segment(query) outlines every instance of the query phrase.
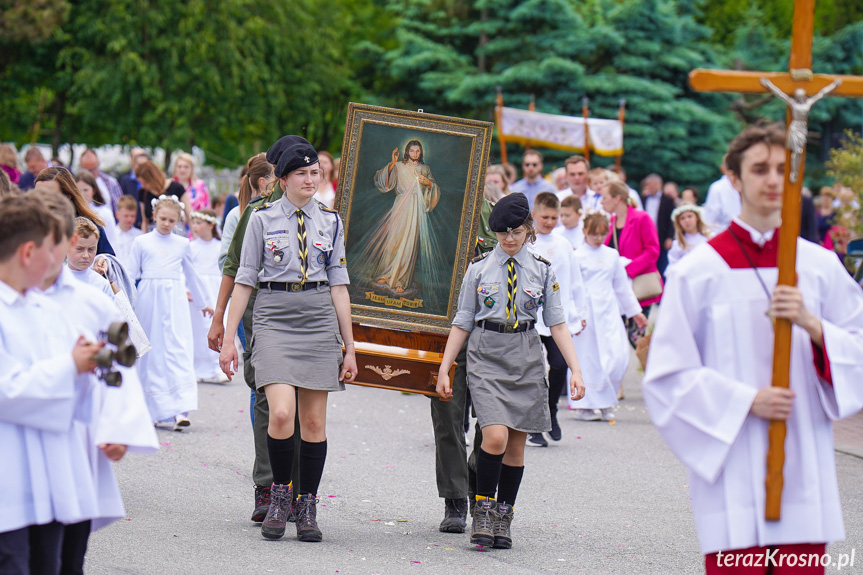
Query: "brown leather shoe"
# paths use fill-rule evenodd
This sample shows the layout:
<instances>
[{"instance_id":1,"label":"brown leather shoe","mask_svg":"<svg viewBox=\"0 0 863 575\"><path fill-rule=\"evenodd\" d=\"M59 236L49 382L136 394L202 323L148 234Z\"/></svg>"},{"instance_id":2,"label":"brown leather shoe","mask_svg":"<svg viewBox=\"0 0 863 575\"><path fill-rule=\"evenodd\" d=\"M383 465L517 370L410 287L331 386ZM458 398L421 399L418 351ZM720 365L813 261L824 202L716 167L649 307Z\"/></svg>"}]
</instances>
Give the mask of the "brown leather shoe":
<instances>
[{"instance_id":1,"label":"brown leather shoe","mask_svg":"<svg viewBox=\"0 0 863 575\"><path fill-rule=\"evenodd\" d=\"M494 543L493 518L493 512L496 508L496 501L489 499L483 498L476 501L474 514L470 538L470 543L486 546L492 546Z\"/></svg>"},{"instance_id":2,"label":"brown leather shoe","mask_svg":"<svg viewBox=\"0 0 863 575\"><path fill-rule=\"evenodd\" d=\"M492 512L494 540L493 547L500 549L510 549L512 546L511 532L510 528L514 515L512 506L506 503L498 503L496 507Z\"/></svg>"}]
</instances>

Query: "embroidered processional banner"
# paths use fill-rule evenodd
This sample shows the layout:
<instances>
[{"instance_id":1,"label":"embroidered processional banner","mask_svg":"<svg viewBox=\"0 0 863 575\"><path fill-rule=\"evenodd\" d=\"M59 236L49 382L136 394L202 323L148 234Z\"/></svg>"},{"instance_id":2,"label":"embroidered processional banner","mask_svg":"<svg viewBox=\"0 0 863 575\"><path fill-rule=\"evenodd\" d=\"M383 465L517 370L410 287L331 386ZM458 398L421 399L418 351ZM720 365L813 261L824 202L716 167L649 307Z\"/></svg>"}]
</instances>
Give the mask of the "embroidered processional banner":
<instances>
[{"instance_id":1,"label":"embroidered processional banner","mask_svg":"<svg viewBox=\"0 0 863 575\"><path fill-rule=\"evenodd\" d=\"M585 138L585 120L581 117L563 116L504 107L500 111L500 122L499 127L507 142L583 153ZM588 118L587 122L588 130L588 140L591 151L600 156L619 156L623 154L623 124L617 120Z\"/></svg>"}]
</instances>

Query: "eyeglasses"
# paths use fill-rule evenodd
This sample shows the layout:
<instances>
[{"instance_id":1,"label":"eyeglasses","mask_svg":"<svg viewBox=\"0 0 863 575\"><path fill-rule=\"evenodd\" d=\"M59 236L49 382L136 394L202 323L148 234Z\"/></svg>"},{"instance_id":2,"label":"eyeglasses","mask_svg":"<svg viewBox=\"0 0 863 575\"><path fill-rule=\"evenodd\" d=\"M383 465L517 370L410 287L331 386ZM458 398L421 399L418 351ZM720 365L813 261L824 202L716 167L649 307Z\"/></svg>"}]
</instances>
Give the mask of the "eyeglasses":
<instances>
[{"instance_id":1,"label":"eyeglasses","mask_svg":"<svg viewBox=\"0 0 863 575\"><path fill-rule=\"evenodd\" d=\"M497 237L498 237L499 241L503 239L511 238L515 240L519 240L527 233L523 230L515 230L508 232L495 232Z\"/></svg>"},{"instance_id":2,"label":"eyeglasses","mask_svg":"<svg viewBox=\"0 0 863 575\"><path fill-rule=\"evenodd\" d=\"M539 165L539 163L533 162L535 163L531 163L525 162L524 164L523 162L523 167L538 167Z\"/></svg>"}]
</instances>

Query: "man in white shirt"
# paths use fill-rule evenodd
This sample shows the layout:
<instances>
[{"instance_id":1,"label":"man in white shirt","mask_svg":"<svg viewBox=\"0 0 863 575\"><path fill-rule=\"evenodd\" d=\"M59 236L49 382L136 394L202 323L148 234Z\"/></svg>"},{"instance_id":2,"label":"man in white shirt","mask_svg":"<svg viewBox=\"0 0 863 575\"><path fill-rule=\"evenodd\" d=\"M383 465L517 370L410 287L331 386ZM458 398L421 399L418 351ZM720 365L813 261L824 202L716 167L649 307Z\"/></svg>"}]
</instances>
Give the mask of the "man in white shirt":
<instances>
[{"instance_id":1,"label":"man in white shirt","mask_svg":"<svg viewBox=\"0 0 863 575\"><path fill-rule=\"evenodd\" d=\"M581 200L583 210L597 209L601 209L599 203L601 198L600 194L589 188L589 177L590 165L587 159L580 155L575 155L566 159L565 163L566 177L569 187L556 193L557 198L561 201L565 198L571 195L576 195Z\"/></svg>"},{"instance_id":2,"label":"man in white shirt","mask_svg":"<svg viewBox=\"0 0 863 575\"><path fill-rule=\"evenodd\" d=\"M726 173L726 160L724 156L720 168L722 174L721 178L710 185L704 205L705 220L710 225L712 233L717 234L728 228L733 218L741 213L741 203L740 194L732 185Z\"/></svg>"},{"instance_id":3,"label":"man in white shirt","mask_svg":"<svg viewBox=\"0 0 863 575\"><path fill-rule=\"evenodd\" d=\"M123 195L123 191L119 183L115 178L104 172L100 171L100 161L94 149L88 148L83 153L80 160L80 168L89 172L93 175L105 201L110 203L112 213L116 211L118 199Z\"/></svg>"},{"instance_id":4,"label":"man in white shirt","mask_svg":"<svg viewBox=\"0 0 863 575\"><path fill-rule=\"evenodd\" d=\"M543 179L542 175L543 165L543 157L541 153L535 150L529 150L524 153L522 166L523 170L524 178L512 184L511 188L512 192L518 192L522 193L527 197L529 205L532 207L534 198L541 192L549 192L554 193L556 190L554 185Z\"/></svg>"}]
</instances>

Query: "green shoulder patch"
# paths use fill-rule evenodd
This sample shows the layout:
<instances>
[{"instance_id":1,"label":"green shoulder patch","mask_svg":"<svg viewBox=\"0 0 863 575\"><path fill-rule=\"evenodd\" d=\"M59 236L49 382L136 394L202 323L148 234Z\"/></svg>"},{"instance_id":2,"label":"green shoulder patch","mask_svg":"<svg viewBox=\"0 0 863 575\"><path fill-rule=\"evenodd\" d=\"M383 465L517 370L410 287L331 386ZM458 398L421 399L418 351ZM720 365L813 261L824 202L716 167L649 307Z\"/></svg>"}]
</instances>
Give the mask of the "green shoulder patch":
<instances>
[{"instance_id":1,"label":"green shoulder patch","mask_svg":"<svg viewBox=\"0 0 863 575\"><path fill-rule=\"evenodd\" d=\"M550 266L551 262L540 255L534 253L533 255L537 260Z\"/></svg>"}]
</instances>

